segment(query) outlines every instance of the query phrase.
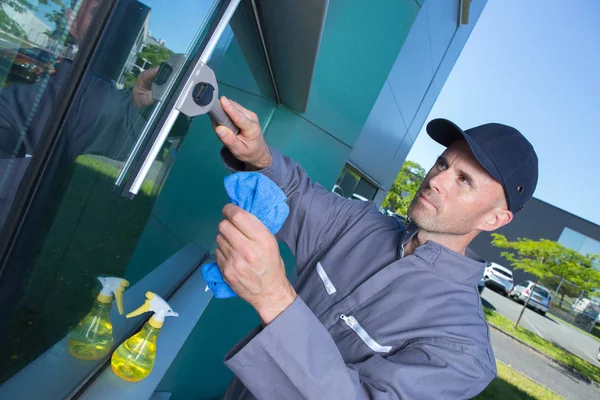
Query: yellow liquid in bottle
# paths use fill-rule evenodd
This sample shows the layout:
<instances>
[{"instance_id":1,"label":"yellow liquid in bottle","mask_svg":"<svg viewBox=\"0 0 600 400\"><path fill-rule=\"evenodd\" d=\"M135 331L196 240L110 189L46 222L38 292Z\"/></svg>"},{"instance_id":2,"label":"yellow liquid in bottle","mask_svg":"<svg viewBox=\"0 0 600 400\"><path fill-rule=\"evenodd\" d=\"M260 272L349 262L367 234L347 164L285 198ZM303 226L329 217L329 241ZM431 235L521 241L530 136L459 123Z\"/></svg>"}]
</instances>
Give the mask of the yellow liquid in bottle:
<instances>
[{"instance_id":1,"label":"yellow liquid in bottle","mask_svg":"<svg viewBox=\"0 0 600 400\"><path fill-rule=\"evenodd\" d=\"M97 360L102 358L108 354L112 348L113 344L112 325L109 318L111 305L110 303L103 303L96 301L92 309L88 315L81 320L69 336L68 343L68 347L71 354L78 358L86 360Z\"/></svg>"},{"instance_id":2,"label":"yellow liquid in bottle","mask_svg":"<svg viewBox=\"0 0 600 400\"><path fill-rule=\"evenodd\" d=\"M131 337L118 347L112 356L111 362L111 366L114 372L120 377L128 381L135 382L142 380L149 375L152 370L154 363L156 351L156 339L161 330L151 327L147 322L140 332Z\"/></svg>"}]
</instances>

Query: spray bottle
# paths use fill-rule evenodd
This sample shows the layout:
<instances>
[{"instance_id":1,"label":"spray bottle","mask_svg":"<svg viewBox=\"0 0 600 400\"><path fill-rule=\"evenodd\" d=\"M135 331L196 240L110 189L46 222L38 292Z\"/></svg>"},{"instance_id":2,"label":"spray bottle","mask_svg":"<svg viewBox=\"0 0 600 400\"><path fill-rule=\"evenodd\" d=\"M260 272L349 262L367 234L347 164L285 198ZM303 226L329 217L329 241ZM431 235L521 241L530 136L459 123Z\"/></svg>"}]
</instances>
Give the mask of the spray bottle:
<instances>
[{"instance_id":1,"label":"spray bottle","mask_svg":"<svg viewBox=\"0 0 600 400\"><path fill-rule=\"evenodd\" d=\"M112 355L111 364L113 371L120 377L128 381L135 382L139 381L147 377L152 370L154 363L156 351L156 341L166 316L172 316L177 317L178 313L174 312L166 301L154 293L148 291L146 294L147 299L143 305L131 313L127 314L127 318L133 317L149 311L155 312L138 333L132 336L119 346Z\"/></svg>"},{"instance_id":2,"label":"spray bottle","mask_svg":"<svg viewBox=\"0 0 600 400\"><path fill-rule=\"evenodd\" d=\"M121 315L123 314L123 294L125 287L129 286L129 282L124 279L116 277L97 277L102 285L102 289L95 301L90 312L83 318L69 335L68 346L70 353L77 358L88 360L97 360L103 358L112 348L113 343L112 326L110 319L110 312L112 307L113 295L116 299L118 310Z\"/></svg>"}]
</instances>

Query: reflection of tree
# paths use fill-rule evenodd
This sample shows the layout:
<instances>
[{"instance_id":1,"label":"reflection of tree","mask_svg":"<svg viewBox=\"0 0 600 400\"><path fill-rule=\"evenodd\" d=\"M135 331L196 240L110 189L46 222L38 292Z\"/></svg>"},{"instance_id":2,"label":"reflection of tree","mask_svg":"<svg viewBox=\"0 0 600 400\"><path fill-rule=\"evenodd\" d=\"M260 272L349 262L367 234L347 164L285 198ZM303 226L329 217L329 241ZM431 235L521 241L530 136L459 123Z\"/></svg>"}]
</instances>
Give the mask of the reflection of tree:
<instances>
[{"instance_id":1,"label":"reflection of tree","mask_svg":"<svg viewBox=\"0 0 600 400\"><path fill-rule=\"evenodd\" d=\"M145 69L147 69L158 66L169 59L174 55L174 52L163 46L149 44L151 45L145 45L143 49L135 56L139 59L144 59L148 64ZM141 71L135 67L132 71L125 74L125 80L124 87L129 88L133 87L136 81L137 77Z\"/></svg>"},{"instance_id":2,"label":"reflection of tree","mask_svg":"<svg viewBox=\"0 0 600 400\"><path fill-rule=\"evenodd\" d=\"M17 22L7 14L6 9L11 9L18 14L22 14L28 11L37 11L37 7L33 3L28 0L0 0L0 29L17 37L25 39L28 37L25 32L18 22ZM37 0L38 4L46 5L50 2L58 5L62 8L64 8L63 4L61 0Z\"/></svg>"},{"instance_id":3,"label":"reflection of tree","mask_svg":"<svg viewBox=\"0 0 600 400\"><path fill-rule=\"evenodd\" d=\"M67 35L68 28L67 23L66 9L63 5L57 10L52 10L52 12L44 14L48 20L48 21L54 24L54 30L47 30L44 34L53 40L60 41L66 41L65 44L70 45L75 44L75 40L71 35Z\"/></svg>"}]
</instances>

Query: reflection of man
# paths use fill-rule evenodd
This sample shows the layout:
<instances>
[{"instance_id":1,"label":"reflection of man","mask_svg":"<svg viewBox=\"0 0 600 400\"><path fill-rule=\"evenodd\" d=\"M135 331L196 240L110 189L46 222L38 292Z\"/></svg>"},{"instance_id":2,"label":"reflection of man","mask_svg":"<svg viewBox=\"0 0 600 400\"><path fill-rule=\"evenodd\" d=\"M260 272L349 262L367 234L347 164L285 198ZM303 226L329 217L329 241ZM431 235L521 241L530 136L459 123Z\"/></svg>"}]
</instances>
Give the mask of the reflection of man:
<instances>
[{"instance_id":1,"label":"reflection of man","mask_svg":"<svg viewBox=\"0 0 600 400\"><path fill-rule=\"evenodd\" d=\"M151 86L157 68L140 73L132 91L117 90L111 81L89 73L84 76L83 81L71 105L70 111L57 140L59 156L52 156L52 162L60 163L71 162L80 154L98 154L114 159L122 159L126 156L144 123L139 113L141 108L152 103ZM0 227L2 227L19 185L30 162L30 158L35 155L38 144L55 106L62 87L71 77L71 61L64 60L58 65L56 74L45 81L30 85L13 85L1 90L0 95ZM82 42L99 5L101 0L83 0L77 14L70 9L66 12L68 19L73 19L69 32L77 44Z\"/></svg>"},{"instance_id":2,"label":"reflection of man","mask_svg":"<svg viewBox=\"0 0 600 400\"><path fill-rule=\"evenodd\" d=\"M97 154L120 160L126 157L145 122L139 112L141 108L152 103L151 84L157 69L151 69L139 75L132 91L117 90L112 82L88 71L83 77L75 95L69 104L69 111L64 121L44 170L44 178L39 184L36 197L30 205L27 220L22 227L19 239L12 252L10 262L2 272L0 283L0 309L4 310L0 315L0 345L11 318L25 277L39 241L37 236L53 216L53 209L57 205L48 198L59 193L54 186L61 186L61 174L80 154ZM72 63L68 60L62 60L53 76L32 85L12 85L0 91L0 230L2 229L24 175L32 159L38 155L38 145L55 109L62 87L71 79L77 78L71 75ZM73 19L69 32L77 43L82 42L101 0L83 0L76 16L71 9L66 12Z\"/></svg>"},{"instance_id":3,"label":"reflection of man","mask_svg":"<svg viewBox=\"0 0 600 400\"><path fill-rule=\"evenodd\" d=\"M217 261L226 281L238 295L254 307L263 322L226 356L226 363L237 376L227 391L226 398L321 399L470 399L483 390L496 375L495 361L477 287L486 264L466 247L481 231L493 231L509 223L535 190L538 171L537 157L531 144L515 129L501 124L490 124L463 131L448 120L434 120L426 127L430 137L447 147L421 185L408 213L412 222L404 228L393 218L380 214L372 203L344 199L311 182L300 166L265 143L255 114L224 98L223 107L241 131L238 137L222 126L215 129L226 148L222 155L233 170L257 169L278 184L287 196L291 214L277 237L285 242L296 257L298 278L294 286L288 282L275 238L256 217L231 204L224 208L225 219L219 226Z\"/></svg>"}]
</instances>

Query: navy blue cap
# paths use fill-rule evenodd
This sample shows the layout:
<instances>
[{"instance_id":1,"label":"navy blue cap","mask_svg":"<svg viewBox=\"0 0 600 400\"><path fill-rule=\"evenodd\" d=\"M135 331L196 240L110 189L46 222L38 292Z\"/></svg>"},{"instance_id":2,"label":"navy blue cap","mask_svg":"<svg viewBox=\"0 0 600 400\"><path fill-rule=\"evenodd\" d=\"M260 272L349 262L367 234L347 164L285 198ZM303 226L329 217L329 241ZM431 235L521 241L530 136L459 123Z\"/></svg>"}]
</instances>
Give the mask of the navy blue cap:
<instances>
[{"instance_id":1,"label":"navy blue cap","mask_svg":"<svg viewBox=\"0 0 600 400\"><path fill-rule=\"evenodd\" d=\"M503 186L507 200L509 210L515 213L522 209L525 203L533 196L538 180L538 158L532 145L516 128L497 123L491 123L475 127L464 131L452 122L446 119L434 119L428 123L426 129L429 136L437 142L447 147L457 140L464 139L469 146L473 154L483 168L497 181Z\"/></svg>"}]
</instances>

